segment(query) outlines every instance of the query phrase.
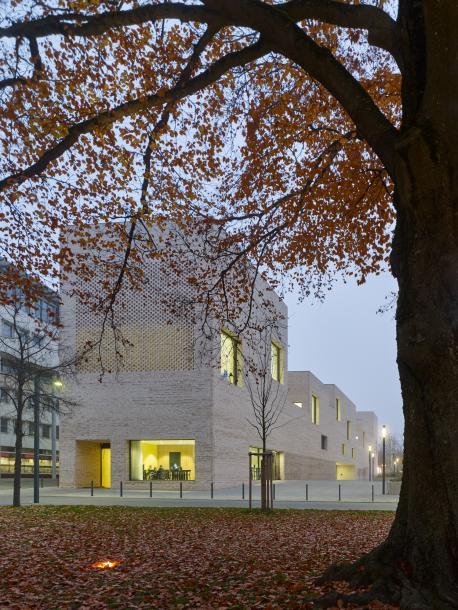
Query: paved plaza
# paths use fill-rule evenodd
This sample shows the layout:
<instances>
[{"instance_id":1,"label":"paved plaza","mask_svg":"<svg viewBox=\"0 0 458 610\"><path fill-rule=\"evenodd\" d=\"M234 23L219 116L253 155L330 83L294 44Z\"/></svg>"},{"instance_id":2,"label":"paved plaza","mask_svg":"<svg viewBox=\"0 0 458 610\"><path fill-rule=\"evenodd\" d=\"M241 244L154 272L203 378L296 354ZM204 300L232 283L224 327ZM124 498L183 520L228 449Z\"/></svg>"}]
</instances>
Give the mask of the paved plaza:
<instances>
[{"instance_id":1,"label":"paved plaza","mask_svg":"<svg viewBox=\"0 0 458 610\"><path fill-rule=\"evenodd\" d=\"M91 489L59 489L51 480L44 480L40 493L40 503L50 505L88 505L101 506L120 505L136 507L225 507L248 508L248 484L222 489L215 486L212 498L211 491L183 491L180 498L180 490L153 490L151 498L149 489L131 490L123 486L122 495L120 489L107 489L95 488L91 497ZM292 508L299 509L385 510L396 511L398 496L392 495L382 495L382 482L353 481L277 481L275 485L275 508L284 509ZM0 485L0 505L12 505L12 480L1 480ZM33 504L32 480L28 479L23 481L22 496L22 505ZM259 484L253 484L253 507L260 507L260 491Z\"/></svg>"}]
</instances>

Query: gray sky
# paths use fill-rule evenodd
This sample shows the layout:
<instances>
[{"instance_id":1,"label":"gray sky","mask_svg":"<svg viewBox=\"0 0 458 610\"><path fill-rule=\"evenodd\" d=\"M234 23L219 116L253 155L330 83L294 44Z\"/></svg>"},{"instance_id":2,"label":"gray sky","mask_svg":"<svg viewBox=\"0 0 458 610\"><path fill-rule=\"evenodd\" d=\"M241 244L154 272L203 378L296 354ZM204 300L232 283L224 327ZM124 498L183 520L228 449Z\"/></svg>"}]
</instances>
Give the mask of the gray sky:
<instances>
[{"instance_id":1,"label":"gray sky","mask_svg":"<svg viewBox=\"0 0 458 610\"><path fill-rule=\"evenodd\" d=\"M382 275L370 277L364 285L358 286L355 281L340 282L327 294L324 304L310 298L299 304L297 295L288 295L286 301L289 311L289 356L288 369L293 370L311 370L321 381L338 385L360 410L374 410L377 414L380 425L385 424L398 436L402 435L403 427L402 402L396 359L394 308L382 314L376 311L386 303L385 297L389 297L391 292L396 290L396 283L387 271Z\"/></svg>"}]
</instances>

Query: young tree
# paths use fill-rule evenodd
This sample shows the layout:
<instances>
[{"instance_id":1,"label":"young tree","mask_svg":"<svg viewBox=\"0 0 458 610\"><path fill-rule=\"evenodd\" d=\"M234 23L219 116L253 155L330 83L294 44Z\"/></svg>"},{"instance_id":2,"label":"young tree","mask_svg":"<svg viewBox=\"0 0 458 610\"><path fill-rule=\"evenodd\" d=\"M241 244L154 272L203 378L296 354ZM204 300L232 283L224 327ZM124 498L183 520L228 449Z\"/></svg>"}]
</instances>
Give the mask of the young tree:
<instances>
[{"instance_id":1,"label":"young tree","mask_svg":"<svg viewBox=\"0 0 458 610\"><path fill-rule=\"evenodd\" d=\"M50 317L46 316L44 320L39 320L35 311L27 307L21 299L13 298L10 303L1 307L2 331L0 335L1 370L0 374L3 394L11 406L15 422L15 459L13 489L13 506L20 506L23 439L24 435L24 422L33 420L35 436L39 430L40 415L48 413L61 413L75 404L61 396L57 388L62 377L69 374L74 363L73 359L59 359L59 332L55 296L48 295L40 303L43 308L52 310Z\"/></svg>"},{"instance_id":2,"label":"young tree","mask_svg":"<svg viewBox=\"0 0 458 610\"><path fill-rule=\"evenodd\" d=\"M262 455L267 452L267 441L273 431L280 426L278 422L287 401L287 393L283 383L284 367L282 351L279 341L278 323L265 321L251 330L249 343L246 347L247 355L243 360L243 374L244 384L248 392L252 408L252 412L246 421L256 430L262 445ZM267 507L266 481L273 479L273 472L266 472L266 464L273 465L270 459L267 463L263 455L261 463L261 507L264 511Z\"/></svg>"},{"instance_id":3,"label":"young tree","mask_svg":"<svg viewBox=\"0 0 458 610\"><path fill-rule=\"evenodd\" d=\"M398 360L405 416L404 475L398 511L388 540L353 569L353 577L378 583L377 594L400 600L404 608L457 607L458 485L456 438L458 289L457 240L457 121L458 4L433 0L378 1L368 5L332 0L206 0L198 3L159 1L118 5L103 0L84 4L72 1L29 3L9 0L0 33L4 51L1 126L3 207L0 225L7 236L2 245L5 256L37 273L53 275L58 263L66 274L77 268L80 283L91 275L83 256L73 256L57 232L71 223L76 227L75 241L90 247L96 263L104 245L93 222L112 222L109 242L119 253L103 283L109 299L91 303L94 308L114 303L121 280L141 288L141 257L156 254L153 241L137 243L135 227L147 228L169 216L184 227L196 220L226 228L219 259L231 262L246 257L272 275L287 272L308 291L319 292L327 276L344 271L363 277L382 268L388 256L399 287L397 314ZM391 248L389 231L395 215L396 225Z\"/></svg>"}]
</instances>

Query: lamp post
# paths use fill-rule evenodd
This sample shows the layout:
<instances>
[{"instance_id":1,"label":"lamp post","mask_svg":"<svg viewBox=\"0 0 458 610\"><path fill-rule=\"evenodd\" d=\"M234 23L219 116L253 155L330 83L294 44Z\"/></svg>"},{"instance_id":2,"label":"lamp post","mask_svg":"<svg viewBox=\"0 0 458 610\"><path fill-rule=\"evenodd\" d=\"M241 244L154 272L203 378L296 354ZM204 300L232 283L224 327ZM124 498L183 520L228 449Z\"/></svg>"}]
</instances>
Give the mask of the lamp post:
<instances>
[{"instance_id":1,"label":"lamp post","mask_svg":"<svg viewBox=\"0 0 458 610\"><path fill-rule=\"evenodd\" d=\"M372 446L370 445L368 446L369 456L369 481L371 481L372 480L371 475L371 458Z\"/></svg>"},{"instance_id":2,"label":"lamp post","mask_svg":"<svg viewBox=\"0 0 458 610\"><path fill-rule=\"evenodd\" d=\"M55 481L57 477L57 466L56 468L57 460L57 452L56 447L57 443L56 434L56 411L59 405L58 399L56 399L56 409L52 409L51 418L52 416L51 437L51 449L52 453L51 474L52 480ZM53 381L53 386L57 389L61 388L63 384L58 378Z\"/></svg>"},{"instance_id":3,"label":"lamp post","mask_svg":"<svg viewBox=\"0 0 458 610\"><path fill-rule=\"evenodd\" d=\"M34 399L33 403L34 409L34 457L33 480L33 491L34 503L39 503L39 476L40 478L39 459L40 433L39 413L40 411L40 380L38 374L34 378Z\"/></svg>"},{"instance_id":4,"label":"lamp post","mask_svg":"<svg viewBox=\"0 0 458 610\"><path fill-rule=\"evenodd\" d=\"M385 465L386 459L386 425L383 425L382 428L382 494L385 495L386 491L386 463Z\"/></svg>"},{"instance_id":5,"label":"lamp post","mask_svg":"<svg viewBox=\"0 0 458 610\"><path fill-rule=\"evenodd\" d=\"M372 463L372 480L374 480L375 468L375 453L373 452L371 453Z\"/></svg>"}]
</instances>

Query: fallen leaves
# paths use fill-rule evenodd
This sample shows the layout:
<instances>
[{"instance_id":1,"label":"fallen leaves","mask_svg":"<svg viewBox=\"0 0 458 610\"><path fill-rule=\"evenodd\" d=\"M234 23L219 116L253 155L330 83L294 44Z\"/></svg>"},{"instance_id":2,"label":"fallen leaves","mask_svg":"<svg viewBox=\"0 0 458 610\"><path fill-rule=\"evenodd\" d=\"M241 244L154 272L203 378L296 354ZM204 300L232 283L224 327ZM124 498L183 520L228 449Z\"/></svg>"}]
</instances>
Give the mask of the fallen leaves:
<instances>
[{"instance_id":1,"label":"fallen leaves","mask_svg":"<svg viewBox=\"0 0 458 610\"><path fill-rule=\"evenodd\" d=\"M88 609L95 610L112 608L231 609L261 608L274 610L314 608L314 600L330 590L331 586L315 586L315 580L330 563L343 560L353 560L371 549L386 537L393 518L391 514L332 511L278 511L271 515L224 509L132 509L120 507L32 507L19 509L0 509L0 529L2 536L0 559L0 609L16 610ZM395 607L375 603L365 608L382 610ZM338 590L349 594L347 583L338 583ZM347 604L338 607L356 608Z\"/></svg>"}]
</instances>

